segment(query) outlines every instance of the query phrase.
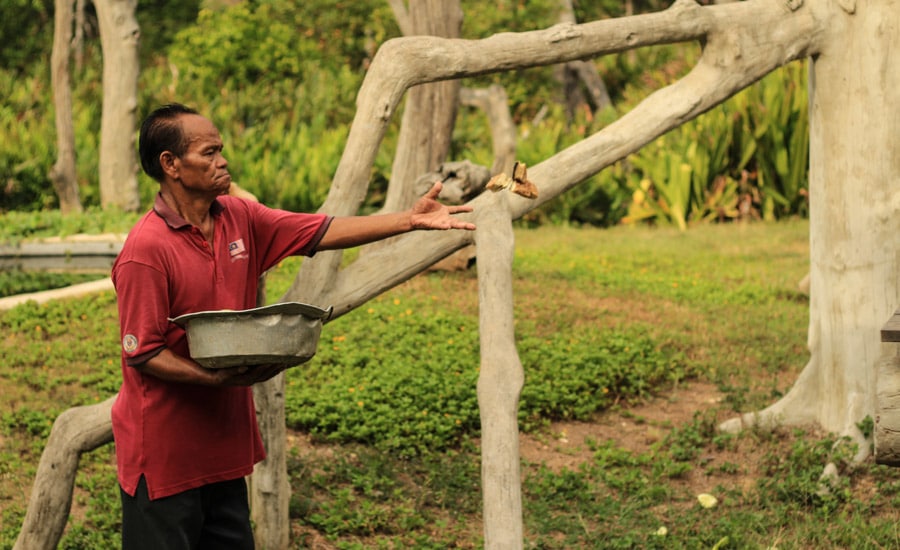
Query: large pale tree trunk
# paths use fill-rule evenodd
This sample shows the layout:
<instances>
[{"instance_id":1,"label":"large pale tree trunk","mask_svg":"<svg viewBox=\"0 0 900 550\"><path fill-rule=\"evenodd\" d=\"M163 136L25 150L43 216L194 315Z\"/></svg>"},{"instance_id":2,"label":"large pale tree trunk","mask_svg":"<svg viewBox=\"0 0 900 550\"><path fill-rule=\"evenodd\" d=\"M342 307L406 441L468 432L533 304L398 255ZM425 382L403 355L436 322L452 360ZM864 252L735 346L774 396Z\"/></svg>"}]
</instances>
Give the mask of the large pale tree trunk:
<instances>
[{"instance_id":1,"label":"large pale tree trunk","mask_svg":"<svg viewBox=\"0 0 900 550\"><path fill-rule=\"evenodd\" d=\"M814 423L831 432L852 437L860 444L858 459L869 455L869 446L857 425L874 414L876 398L876 364L896 353L895 344L881 344L880 329L900 304L900 225L897 214L900 203L900 189L895 185L900 168L900 143L895 136L900 125L900 65L895 55L900 47L900 4L895 0L846 1L839 10L832 10L821 53L810 60L810 322L808 336L810 359L791 391L781 400L761 412L744 415L723 425L728 430L751 424Z\"/></svg>"},{"instance_id":2,"label":"large pale tree trunk","mask_svg":"<svg viewBox=\"0 0 900 550\"><path fill-rule=\"evenodd\" d=\"M139 66L138 50L140 33L135 16L137 0L94 0L98 16L103 56L103 98L99 160L100 164L99 174L101 203L104 208L113 207L128 211L136 211L140 205L134 136L135 136Z\"/></svg>"},{"instance_id":3,"label":"large pale tree trunk","mask_svg":"<svg viewBox=\"0 0 900 550\"><path fill-rule=\"evenodd\" d=\"M74 0L56 0L55 4L53 49L51 55L51 81L56 112L55 117L57 137L57 160L50 172L50 177L59 201L62 214L82 212L76 172L75 143L72 110L72 98L70 80L70 59L74 17L73 8Z\"/></svg>"},{"instance_id":4,"label":"large pale tree trunk","mask_svg":"<svg viewBox=\"0 0 900 550\"><path fill-rule=\"evenodd\" d=\"M824 53L812 59L810 78L810 172L811 294L809 335L811 356L807 369L813 374L807 382L815 393L799 409L817 406L816 420L828 431L855 436L860 445L860 457L869 455L869 443L863 440L857 424L874 415L876 396L876 366L881 359L896 354L895 344L881 344L880 327L900 304L900 188L896 185L900 167L900 141L896 138L900 122L900 62L896 54L900 49L900 1L861 0L854 9L852 0L840 2L845 11L835 11ZM900 372L894 371L894 382L900 377Z\"/></svg>"}]
</instances>

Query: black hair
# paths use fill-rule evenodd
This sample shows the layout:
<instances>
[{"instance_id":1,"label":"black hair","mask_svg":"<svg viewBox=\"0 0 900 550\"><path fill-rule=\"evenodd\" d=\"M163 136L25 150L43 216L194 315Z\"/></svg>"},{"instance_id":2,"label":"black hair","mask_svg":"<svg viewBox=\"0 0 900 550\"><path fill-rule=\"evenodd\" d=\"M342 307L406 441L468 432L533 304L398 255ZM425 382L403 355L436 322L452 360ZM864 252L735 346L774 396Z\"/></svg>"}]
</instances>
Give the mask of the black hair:
<instances>
[{"instance_id":1,"label":"black hair","mask_svg":"<svg viewBox=\"0 0 900 550\"><path fill-rule=\"evenodd\" d=\"M156 181L163 182L164 174L160 161L160 155L165 151L169 151L179 157L186 152L188 145L179 120L183 115L192 114L198 114L196 110L177 103L173 103L161 107L153 111L142 123L139 138L139 154L142 167L145 172Z\"/></svg>"}]
</instances>

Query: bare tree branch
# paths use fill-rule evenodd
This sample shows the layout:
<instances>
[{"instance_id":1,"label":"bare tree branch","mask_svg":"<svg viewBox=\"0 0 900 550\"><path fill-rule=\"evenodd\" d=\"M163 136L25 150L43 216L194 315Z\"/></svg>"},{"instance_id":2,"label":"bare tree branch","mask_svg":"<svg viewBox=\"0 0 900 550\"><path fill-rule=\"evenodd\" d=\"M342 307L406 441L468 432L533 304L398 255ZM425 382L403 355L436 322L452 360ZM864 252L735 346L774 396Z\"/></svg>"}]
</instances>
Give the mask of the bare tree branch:
<instances>
[{"instance_id":1,"label":"bare tree branch","mask_svg":"<svg viewBox=\"0 0 900 550\"><path fill-rule=\"evenodd\" d=\"M681 80L647 97L639 106L593 136L528 169L531 178L541 190L539 200L511 199L510 215L516 219L637 150L657 137L719 104L778 67L816 52L825 27L806 6L792 11L786 5L765 0L702 7L689 0L680 0L663 12L574 25L557 25L549 29L519 33L501 33L482 40L445 39L434 37L406 37L389 40L378 51L358 96L357 111L333 185L322 210L337 215L354 215L365 196L370 170L391 118L408 87L427 82L562 62L624 51L630 48L698 39L704 44L702 56L693 70ZM359 259L336 276L341 259L340 252L330 252L305 263L292 288L285 294L288 299L313 300L335 306L336 317L406 279L471 242L471 236L456 231L442 236L411 234L398 238L390 252L390 262L381 254L361 254ZM737 26L734 21L752 21L753 25ZM470 203L477 209L482 205L480 197Z\"/></svg>"}]
</instances>

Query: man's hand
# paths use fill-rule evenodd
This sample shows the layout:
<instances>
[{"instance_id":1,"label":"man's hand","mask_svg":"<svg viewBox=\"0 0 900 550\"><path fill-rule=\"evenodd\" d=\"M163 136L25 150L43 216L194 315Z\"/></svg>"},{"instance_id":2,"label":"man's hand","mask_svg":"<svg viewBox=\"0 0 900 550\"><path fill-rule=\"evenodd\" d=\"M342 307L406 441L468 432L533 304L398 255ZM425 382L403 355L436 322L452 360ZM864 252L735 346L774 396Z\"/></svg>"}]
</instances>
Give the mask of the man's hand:
<instances>
[{"instance_id":1,"label":"man's hand","mask_svg":"<svg viewBox=\"0 0 900 550\"><path fill-rule=\"evenodd\" d=\"M270 379L287 368L281 364L271 364L225 368L206 368L192 359L178 355L168 349L164 349L158 354L143 364L133 367L141 372L167 381L210 386L248 386Z\"/></svg>"},{"instance_id":2,"label":"man's hand","mask_svg":"<svg viewBox=\"0 0 900 550\"><path fill-rule=\"evenodd\" d=\"M454 214L473 211L472 207L467 205L455 206L448 206L436 201L442 189L442 182L436 182L429 191L416 202L411 211L410 220L413 229L437 229L441 230L454 229L475 230L475 225L471 223L462 221L452 216Z\"/></svg>"}]
</instances>

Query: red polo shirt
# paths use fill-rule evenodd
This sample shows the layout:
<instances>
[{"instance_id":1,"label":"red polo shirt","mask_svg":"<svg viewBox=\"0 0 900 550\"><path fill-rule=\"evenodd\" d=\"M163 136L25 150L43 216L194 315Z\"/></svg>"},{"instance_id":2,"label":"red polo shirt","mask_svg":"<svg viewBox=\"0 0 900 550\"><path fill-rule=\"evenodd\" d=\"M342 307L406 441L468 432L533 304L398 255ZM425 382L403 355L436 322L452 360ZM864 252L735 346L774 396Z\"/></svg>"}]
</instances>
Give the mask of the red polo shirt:
<instances>
[{"instance_id":1,"label":"red polo shirt","mask_svg":"<svg viewBox=\"0 0 900 550\"><path fill-rule=\"evenodd\" d=\"M267 208L254 202L223 196L213 203L210 211L215 221L212 249L201 233L157 197L154 208L135 225L113 267L112 278L117 292L122 348L123 385L111 412L120 484L127 493L133 495L141 475L145 476L151 500L207 484L247 476L265 455L257 425L251 387L218 388L164 381L130 367L145 362L166 348L181 356L189 356L184 330L168 320L183 314L208 310L255 308L258 276L290 255L313 255L332 218L318 214L299 214Z\"/></svg>"}]
</instances>

